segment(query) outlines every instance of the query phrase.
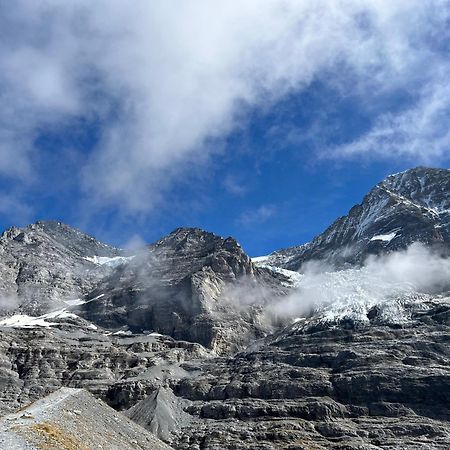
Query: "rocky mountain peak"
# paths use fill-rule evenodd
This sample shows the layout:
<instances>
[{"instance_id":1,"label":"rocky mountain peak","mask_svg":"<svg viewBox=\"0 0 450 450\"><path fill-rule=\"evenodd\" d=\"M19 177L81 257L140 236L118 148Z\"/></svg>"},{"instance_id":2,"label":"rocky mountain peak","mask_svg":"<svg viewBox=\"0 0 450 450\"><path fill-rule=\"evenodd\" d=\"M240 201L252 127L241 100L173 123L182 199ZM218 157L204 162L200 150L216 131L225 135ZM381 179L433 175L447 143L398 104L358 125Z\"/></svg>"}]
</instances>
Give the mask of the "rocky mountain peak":
<instances>
[{"instance_id":1,"label":"rocky mountain peak","mask_svg":"<svg viewBox=\"0 0 450 450\"><path fill-rule=\"evenodd\" d=\"M400 173L389 176L379 184L379 188L384 189L393 195L416 203L424 208L427 208L437 214L448 214L450 209L450 198L449 194L450 188L450 170L421 167L417 167Z\"/></svg>"},{"instance_id":2,"label":"rocky mountain peak","mask_svg":"<svg viewBox=\"0 0 450 450\"><path fill-rule=\"evenodd\" d=\"M324 232L316 237L309 243L296 247L287 248L269 255L264 263L292 270L301 270L302 265L312 260L322 260L338 268L361 263L371 254L379 254L406 248L414 242L421 242L427 245L439 247L442 251L448 251L450 244L450 170L418 167L388 177L376 185L364 198L361 204L353 206L347 215L338 219Z\"/></svg>"},{"instance_id":3,"label":"rocky mountain peak","mask_svg":"<svg viewBox=\"0 0 450 450\"><path fill-rule=\"evenodd\" d=\"M180 255L192 254L193 255L208 252L213 253L222 249L243 254L243 252L237 241L233 237L224 238L213 233L197 228L179 227L166 236L162 238L149 248L157 250L163 249L175 251Z\"/></svg>"},{"instance_id":4,"label":"rocky mountain peak","mask_svg":"<svg viewBox=\"0 0 450 450\"><path fill-rule=\"evenodd\" d=\"M394 251L416 242L449 248L449 171L420 167L388 177L376 185L361 202L309 243L252 262L233 237L221 237L197 228L180 228L134 255L128 255L60 222L42 221L24 228L9 228L0 239L0 299L11 293L21 302L13 317L2 318L0 325L0 376L2 391L0 411L10 411L63 387L84 388L119 410L127 409L126 416L180 450L224 448L276 449L281 448L360 449L364 448L449 449L450 380L448 343L450 339L450 299L445 282L434 292L410 291L382 284L387 271L371 276L361 264L368 255ZM85 442L110 448L168 448L84 392L63 389L3 420L0 426L0 448L9 448L21 438L39 432L38 439L70 439L71 448L85 448ZM319 277L289 272L314 259L329 262L340 270L319 273ZM430 268L448 278L448 267L442 259ZM42 307L49 312L36 318Z\"/></svg>"}]
</instances>

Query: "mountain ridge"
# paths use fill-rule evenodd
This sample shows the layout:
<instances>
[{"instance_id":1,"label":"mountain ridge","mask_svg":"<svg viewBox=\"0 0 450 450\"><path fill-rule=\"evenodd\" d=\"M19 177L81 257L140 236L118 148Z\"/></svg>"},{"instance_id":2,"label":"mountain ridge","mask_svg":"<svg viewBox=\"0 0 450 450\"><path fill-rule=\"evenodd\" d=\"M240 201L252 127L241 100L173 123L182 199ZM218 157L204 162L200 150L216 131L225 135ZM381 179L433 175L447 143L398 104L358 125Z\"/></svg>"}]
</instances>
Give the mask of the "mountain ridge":
<instances>
[{"instance_id":1,"label":"mountain ridge","mask_svg":"<svg viewBox=\"0 0 450 450\"><path fill-rule=\"evenodd\" d=\"M23 313L0 321L0 412L9 412L39 398L51 404L55 396L45 397L60 388L84 388L179 450L247 449L396 450L446 450L450 444L450 348L450 307L448 241L450 222L450 171L419 167L384 179L368 193L362 201L309 244L278 252L278 257L250 258L233 237L225 238L197 228L179 228L130 255L58 222L41 222L22 229L11 228L0 239L0 289L12 288L18 300L7 314ZM437 290L421 291L413 282L439 270L446 281ZM404 264L418 264L423 274L409 273L404 290L404 271L395 271ZM299 273L305 264L320 260L317 273ZM96 409L85 401L87 417ZM28 320L33 316L50 308L51 312ZM89 432L90 425L80 421L81 428ZM363 264L370 255L373 266ZM102 409L109 418L113 412Z\"/></svg>"},{"instance_id":2,"label":"mountain ridge","mask_svg":"<svg viewBox=\"0 0 450 450\"><path fill-rule=\"evenodd\" d=\"M368 255L404 249L414 242L422 242L428 245L440 246L447 251L450 243L450 200L444 195L450 191L450 170L429 168L421 166L386 177L376 185L363 199L361 203L350 208L348 214L337 219L323 232L308 243L276 251L264 257L260 257L255 260L271 265L295 271L301 270L302 265L313 260L320 260L338 268L362 264Z\"/></svg>"}]
</instances>

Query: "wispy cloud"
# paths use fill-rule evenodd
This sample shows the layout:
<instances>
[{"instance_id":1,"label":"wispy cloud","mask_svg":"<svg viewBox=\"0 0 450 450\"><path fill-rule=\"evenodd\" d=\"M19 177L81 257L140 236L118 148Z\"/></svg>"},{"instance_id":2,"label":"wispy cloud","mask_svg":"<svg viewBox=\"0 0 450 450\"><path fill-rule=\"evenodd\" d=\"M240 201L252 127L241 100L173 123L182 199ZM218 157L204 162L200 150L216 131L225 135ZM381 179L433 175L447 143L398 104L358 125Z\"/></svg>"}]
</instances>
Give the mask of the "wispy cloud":
<instances>
[{"instance_id":1,"label":"wispy cloud","mask_svg":"<svg viewBox=\"0 0 450 450\"><path fill-rule=\"evenodd\" d=\"M271 218L276 214L276 208L271 205L262 205L254 209L250 209L242 212L236 221L240 226L249 227L257 224L259 225L267 221Z\"/></svg>"},{"instance_id":2,"label":"wispy cloud","mask_svg":"<svg viewBox=\"0 0 450 450\"><path fill-rule=\"evenodd\" d=\"M223 186L227 192L235 196L243 196L247 193L249 189L242 179L236 176L231 175L227 175L224 179Z\"/></svg>"},{"instance_id":3,"label":"wispy cloud","mask_svg":"<svg viewBox=\"0 0 450 450\"><path fill-rule=\"evenodd\" d=\"M43 175L35 172L36 149L35 140L43 130L51 130L79 118L97 123L100 129L100 139L82 167L75 167L74 171L92 206L113 205L129 213L148 212L164 199L165 191L194 167L205 165L218 147L212 143L225 136L239 123L245 122L245 111L255 107L265 107L293 92L303 91L317 78L329 83L346 95L348 89L359 93L385 91L399 85L416 90L418 83L426 84L416 108L397 116L381 115L373 129L357 141L336 149L335 155L353 156L379 148L377 154L386 155L391 145L395 156L418 155L432 159L442 155L447 134L436 121L449 105L445 79L423 81L418 74L425 65L429 74L443 62L434 50L436 40L448 38L449 2L444 0L380 0L368 2L357 0L249 0L242 2L196 0L181 2L127 2L118 0L33 2L22 0L10 7L4 2L0 7L0 25L3 37L0 47L0 175L17 178L23 183Z\"/></svg>"},{"instance_id":4,"label":"wispy cloud","mask_svg":"<svg viewBox=\"0 0 450 450\"><path fill-rule=\"evenodd\" d=\"M340 319L351 317L367 321L367 312L377 304L387 315L386 320L403 321L407 319L408 312L403 303L414 302L416 293L431 294L444 292L449 288L450 260L417 243L404 250L391 253L386 255L369 257L362 268L333 272L328 265L318 260L306 267L298 286L290 295L269 305L269 310L279 316L294 318L307 315L314 309L330 319Z\"/></svg>"},{"instance_id":5,"label":"wispy cloud","mask_svg":"<svg viewBox=\"0 0 450 450\"><path fill-rule=\"evenodd\" d=\"M450 67L446 76L432 79L422 90L417 101L410 107L397 114L387 113L378 117L374 125L369 131L353 141L327 150L322 156L337 158L349 158L362 155L371 158L405 158L415 162L430 164L437 163L450 155L450 130L448 125L450 117L450 85L449 81Z\"/></svg>"},{"instance_id":6,"label":"wispy cloud","mask_svg":"<svg viewBox=\"0 0 450 450\"><path fill-rule=\"evenodd\" d=\"M20 195L15 193L11 194L0 194L0 214L7 216L10 220L20 224L28 222L32 216L32 207L26 202L22 199Z\"/></svg>"}]
</instances>

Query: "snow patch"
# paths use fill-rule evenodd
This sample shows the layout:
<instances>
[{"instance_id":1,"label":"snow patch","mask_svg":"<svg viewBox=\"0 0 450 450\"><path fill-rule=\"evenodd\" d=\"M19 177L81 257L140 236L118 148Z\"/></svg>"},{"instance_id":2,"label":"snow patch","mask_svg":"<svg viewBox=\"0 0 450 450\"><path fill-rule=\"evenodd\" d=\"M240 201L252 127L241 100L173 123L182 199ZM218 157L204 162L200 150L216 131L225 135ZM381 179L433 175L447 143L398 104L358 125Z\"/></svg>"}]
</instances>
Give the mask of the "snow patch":
<instances>
[{"instance_id":1,"label":"snow patch","mask_svg":"<svg viewBox=\"0 0 450 450\"><path fill-rule=\"evenodd\" d=\"M271 271L282 275L288 278L289 282L281 282L282 285L289 287L293 287L295 288L299 286L303 277L303 275L295 271L284 269L271 265L270 264L270 256L262 256L260 257L252 258L252 260L256 266L261 268L265 268Z\"/></svg>"},{"instance_id":2,"label":"snow patch","mask_svg":"<svg viewBox=\"0 0 450 450\"><path fill-rule=\"evenodd\" d=\"M36 317L30 316L22 314L19 314L8 317L0 321L0 326L15 328L30 328L43 327L47 328L51 326L58 325L58 323L49 321L47 320L51 319L78 318L77 315L66 311L66 309L61 309Z\"/></svg>"},{"instance_id":3,"label":"snow patch","mask_svg":"<svg viewBox=\"0 0 450 450\"><path fill-rule=\"evenodd\" d=\"M119 331L112 333L114 336L128 336L132 335L132 332L130 331L119 330Z\"/></svg>"},{"instance_id":4,"label":"snow patch","mask_svg":"<svg viewBox=\"0 0 450 450\"><path fill-rule=\"evenodd\" d=\"M76 314L68 312L65 307L64 309L56 310L52 312L43 315L38 317L45 319L54 319L59 318L57 319L70 318L79 318Z\"/></svg>"},{"instance_id":5,"label":"snow patch","mask_svg":"<svg viewBox=\"0 0 450 450\"><path fill-rule=\"evenodd\" d=\"M86 303L86 301L79 299L75 299L71 300L65 300L64 303L65 303L69 306L76 306L81 305Z\"/></svg>"},{"instance_id":6,"label":"snow patch","mask_svg":"<svg viewBox=\"0 0 450 450\"><path fill-rule=\"evenodd\" d=\"M57 323L48 322L43 319L39 317L30 317L32 316L18 314L4 319L0 321L0 326L6 327L17 328L26 328L45 327L49 327Z\"/></svg>"},{"instance_id":7,"label":"snow patch","mask_svg":"<svg viewBox=\"0 0 450 450\"><path fill-rule=\"evenodd\" d=\"M264 256L254 257L251 258L252 262L258 265L262 263L266 263L270 258L270 256L268 255Z\"/></svg>"},{"instance_id":8,"label":"snow patch","mask_svg":"<svg viewBox=\"0 0 450 450\"><path fill-rule=\"evenodd\" d=\"M391 242L398 234L398 232L396 231L388 234L376 235L371 238L370 241L376 241Z\"/></svg>"},{"instance_id":9,"label":"snow patch","mask_svg":"<svg viewBox=\"0 0 450 450\"><path fill-rule=\"evenodd\" d=\"M89 257L84 257L84 259L95 264L100 266L104 266L114 268L121 265L125 264L133 259L135 256L124 257L124 256L107 257L95 256L91 256Z\"/></svg>"},{"instance_id":10,"label":"snow patch","mask_svg":"<svg viewBox=\"0 0 450 450\"><path fill-rule=\"evenodd\" d=\"M100 299L100 298L104 297L105 294L103 294L105 293L101 294L91 299L86 300L84 303L89 303L96 300Z\"/></svg>"}]
</instances>

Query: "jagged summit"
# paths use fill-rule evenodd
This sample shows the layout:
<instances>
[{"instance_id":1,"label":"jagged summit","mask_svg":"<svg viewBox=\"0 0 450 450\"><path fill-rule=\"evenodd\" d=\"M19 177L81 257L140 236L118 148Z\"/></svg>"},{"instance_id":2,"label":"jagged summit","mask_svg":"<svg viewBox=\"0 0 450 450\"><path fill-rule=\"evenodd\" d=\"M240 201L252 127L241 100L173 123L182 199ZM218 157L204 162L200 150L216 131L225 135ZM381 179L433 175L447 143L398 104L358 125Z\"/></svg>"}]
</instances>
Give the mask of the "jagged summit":
<instances>
[{"instance_id":1,"label":"jagged summit","mask_svg":"<svg viewBox=\"0 0 450 450\"><path fill-rule=\"evenodd\" d=\"M78 256L90 256L94 255L103 256L116 256L124 252L119 249L101 242L89 235L73 227L58 221L46 220L40 220L23 228L11 227L3 232L0 238L0 242L12 241L23 244L48 245L73 253Z\"/></svg>"},{"instance_id":2,"label":"jagged summit","mask_svg":"<svg viewBox=\"0 0 450 450\"><path fill-rule=\"evenodd\" d=\"M212 252L221 248L238 251L242 252L240 244L232 237L224 238L211 232L206 231L200 228L186 227L179 227L150 246L150 249L159 249L163 248L170 249L181 254L199 252Z\"/></svg>"},{"instance_id":3,"label":"jagged summit","mask_svg":"<svg viewBox=\"0 0 450 450\"><path fill-rule=\"evenodd\" d=\"M391 195L403 197L405 199L416 203L424 208L427 208L437 214L448 214L450 211L450 169L443 169L427 168L421 166L407 171L389 176L378 185L382 189L386 189Z\"/></svg>"},{"instance_id":4,"label":"jagged summit","mask_svg":"<svg viewBox=\"0 0 450 450\"><path fill-rule=\"evenodd\" d=\"M272 328L270 323L265 323L260 309L249 309L241 297L234 294L233 285L238 290L242 283L254 290L254 304L263 304L265 298L282 294L285 290L276 277L255 268L251 260L233 238L224 238L197 228L179 228L149 247L135 258L101 281L94 291L89 294L89 298L100 296L99 300L83 305L81 314L88 320L101 326L115 329L126 327L135 332L149 330L200 343L220 353L228 352L248 343L250 338L263 335Z\"/></svg>"},{"instance_id":5,"label":"jagged summit","mask_svg":"<svg viewBox=\"0 0 450 450\"><path fill-rule=\"evenodd\" d=\"M347 216L339 218L323 233L317 236L309 243L275 252L265 259L265 263L292 270L301 270L302 265L311 260L323 260L339 268L355 264L360 264L371 254L377 254L406 248L414 242L421 242L430 246L436 246L447 252L450 244L450 170L418 167L388 177L379 183L366 195L361 203L351 208Z\"/></svg>"}]
</instances>

